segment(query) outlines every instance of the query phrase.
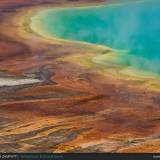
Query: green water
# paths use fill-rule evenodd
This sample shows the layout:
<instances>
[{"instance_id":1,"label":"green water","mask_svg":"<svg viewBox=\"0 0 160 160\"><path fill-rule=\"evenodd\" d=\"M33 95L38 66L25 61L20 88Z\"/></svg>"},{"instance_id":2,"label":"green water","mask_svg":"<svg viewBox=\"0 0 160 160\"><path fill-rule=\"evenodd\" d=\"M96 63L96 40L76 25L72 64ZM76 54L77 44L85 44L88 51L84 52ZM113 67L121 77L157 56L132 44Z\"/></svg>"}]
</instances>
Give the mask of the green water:
<instances>
[{"instance_id":1,"label":"green water","mask_svg":"<svg viewBox=\"0 0 160 160\"><path fill-rule=\"evenodd\" d=\"M160 0L145 0L141 3L134 2L125 4L105 6L101 7L85 8L78 9L74 8L51 10L46 11L38 17L41 23L39 27L43 28L47 32L52 36L55 36L60 38L72 40L83 41L108 46L118 50L124 51L127 53L126 56L121 57L117 54L121 59L120 63L126 66L133 67L139 70L143 70L160 74ZM107 63L107 59L103 58L103 63Z\"/></svg>"}]
</instances>

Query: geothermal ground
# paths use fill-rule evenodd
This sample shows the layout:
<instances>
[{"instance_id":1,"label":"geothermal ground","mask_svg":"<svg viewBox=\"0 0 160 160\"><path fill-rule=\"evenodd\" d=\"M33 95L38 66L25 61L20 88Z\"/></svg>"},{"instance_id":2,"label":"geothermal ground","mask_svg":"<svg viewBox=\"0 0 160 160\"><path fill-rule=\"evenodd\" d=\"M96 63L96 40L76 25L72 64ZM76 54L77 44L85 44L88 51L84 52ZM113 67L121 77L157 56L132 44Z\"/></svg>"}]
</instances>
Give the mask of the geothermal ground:
<instances>
[{"instance_id":1,"label":"geothermal ground","mask_svg":"<svg viewBox=\"0 0 160 160\"><path fill-rule=\"evenodd\" d=\"M104 50L81 44L53 40L39 35L32 31L30 27L30 18L40 10L49 7L58 7L88 5L101 4L101 1L94 1L52 0L2 0L0 3L0 97L0 152L128 152L160 152L160 91L159 86L149 86L149 79L138 79L136 80L131 78L125 79L114 76L108 75L104 69L98 66L93 65L92 62L85 61L86 55L99 54L104 54ZM105 54L110 53L111 49L105 50ZM108 1L108 3L113 3L118 1Z\"/></svg>"}]
</instances>

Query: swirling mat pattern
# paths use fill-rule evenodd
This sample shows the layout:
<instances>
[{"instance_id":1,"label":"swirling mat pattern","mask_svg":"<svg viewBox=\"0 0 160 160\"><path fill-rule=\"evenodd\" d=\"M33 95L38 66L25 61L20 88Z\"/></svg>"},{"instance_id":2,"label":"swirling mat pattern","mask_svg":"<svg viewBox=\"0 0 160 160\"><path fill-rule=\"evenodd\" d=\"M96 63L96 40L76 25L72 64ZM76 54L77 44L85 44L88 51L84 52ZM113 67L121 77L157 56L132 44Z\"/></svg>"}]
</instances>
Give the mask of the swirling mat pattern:
<instances>
[{"instance_id":1,"label":"swirling mat pattern","mask_svg":"<svg viewBox=\"0 0 160 160\"><path fill-rule=\"evenodd\" d=\"M31 24L31 18L40 11L47 8L60 8L70 6L75 7L95 5L102 5L104 1L98 0L25 0L1 0L0 3L0 152L81 152L79 153L88 152L119 152L123 153L146 152L160 152L160 93L159 78L153 79L152 77L127 75L116 74L118 69L104 67L91 61L91 58L97 55L110 54L114 53L112 49L94 45L61 40L44 36L32 29ZM107 4L119 3L119 0L107 0Z\"/></svg>"}]
</instances>

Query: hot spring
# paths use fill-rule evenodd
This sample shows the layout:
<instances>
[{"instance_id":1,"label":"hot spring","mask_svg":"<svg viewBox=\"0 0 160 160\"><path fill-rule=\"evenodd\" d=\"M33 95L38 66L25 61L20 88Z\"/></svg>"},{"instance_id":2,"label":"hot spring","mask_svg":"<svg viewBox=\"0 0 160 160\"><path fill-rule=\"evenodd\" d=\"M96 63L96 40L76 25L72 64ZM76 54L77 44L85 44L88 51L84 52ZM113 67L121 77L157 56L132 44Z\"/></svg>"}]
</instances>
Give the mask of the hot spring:
<instances>
[{"instance_id":1,"label":"hot spring","mask_svg":"<svg viewBox=\"0 0 160 160\"><path fill-rule=\"evenodd\" d=\"M60 38L68 40L88 42L94 44L98 44L110 47L118 51L117 53L117 65L120 65L138 70L156 74L160 74L160 0L145 0L139 2L125 3L110 5L105 5L97 7L87 7L51 9L44 10L32 19L33 23L35 21L39 28L47 33L51 36ZM107 64L108 59L104 56L100 56L95 59L95 62L103 65Z\"/></svg>"}]
</instances>

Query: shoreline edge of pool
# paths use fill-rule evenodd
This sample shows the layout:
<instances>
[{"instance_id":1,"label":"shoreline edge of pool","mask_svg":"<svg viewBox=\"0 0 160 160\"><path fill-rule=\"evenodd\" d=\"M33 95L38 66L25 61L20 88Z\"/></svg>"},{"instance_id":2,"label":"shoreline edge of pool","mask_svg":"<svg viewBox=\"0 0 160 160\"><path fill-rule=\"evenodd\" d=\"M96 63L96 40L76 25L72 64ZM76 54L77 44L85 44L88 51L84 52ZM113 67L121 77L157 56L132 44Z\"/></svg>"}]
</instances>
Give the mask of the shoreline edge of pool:
<instances>
[{"instance_id":1,"label":"shoreline edge of pool","mask_svg":"<svg viewBox=\"0 0 160 160\"><path fill-rule=\"evenodd\" d=\"M111 6L117 6L117 4L108 4L104 3L104 4L97 5L97 6L94 4L87 6L82 5L74 6L55 7L43 8L39 9L36 14L31 15L29 18L28 27L35 33L51 42L51 41L62 44L67 44L78 45L82 47L89 48L92 50L90 51L95 53L86 55L88 54L82 56L77 54L77 56L73 55L74 56L67 56L60 59L62 60L71 61L72 63L76 63L81 66L86 67L90 67L92 66L98 73L109 76L107 75L109 74L116 78L121 79L134 81L140 81L140 83L145 81L147 82L146 84L147 88L151 88L151 90L157 90L157 85L158 87L158 91L160 86L159 85L160 75L159 75L155 73L137 69L132 67L126 66L123 64L122 59L129 56L127 52L125 51L117 50L105 45L89 43L84 41L72 40L67 39L59 38L43 28L43 23L42 19L47 18L47 13L52 11L59 10L68 10L73 8L75 10L81 10L91 8L91 9L102 8L108 5ZM79 58L88 59L81 62L80 63ZM123 4L118 4L118 6L121 5L126 5L130 2L125 3L121 2ZM133 2L136 3L143 3L141 2ZM83 62L85 61L85 65Z\"/></svg>"}]
</instances>

